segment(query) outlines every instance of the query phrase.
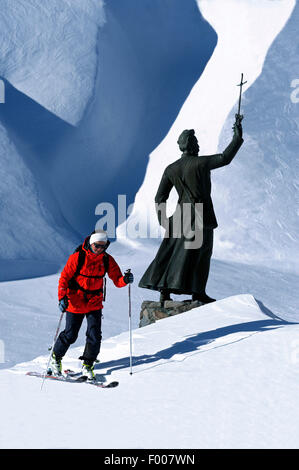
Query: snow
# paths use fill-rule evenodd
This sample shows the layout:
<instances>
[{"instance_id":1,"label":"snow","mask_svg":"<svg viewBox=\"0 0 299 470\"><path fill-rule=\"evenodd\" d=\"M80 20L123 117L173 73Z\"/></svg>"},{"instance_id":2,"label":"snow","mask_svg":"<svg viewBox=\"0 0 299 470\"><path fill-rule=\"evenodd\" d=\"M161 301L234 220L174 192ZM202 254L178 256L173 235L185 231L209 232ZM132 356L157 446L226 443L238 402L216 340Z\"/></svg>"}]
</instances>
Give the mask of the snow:
<instances>
[{"instance_id":1,"label":"snow","mask_svg":"<svg viewBox=\"0 0 299 470\"><path fill-rule=\"evenodd\" d=\"M123 270L131 267L136 279L132 287L133 375L129 374L128 288L116 289L108 278L107 299L103 312L103 341L96 372L106 381L118 380L120 384L117 389L99 390L84 384L71 384L47 381L41 391L41 380L24 375L28 370L44 371L48 357L47 346L52 344L60 314L57 308L56 294L58 274L41 278L0 283L2 352L4 361L0 373L0 411L3 424L0 439L1 448L180 448L294 448L298 446L298 377L298 298L296 294L297 277L250 266L213 261L207 292L217 297L219 301L138 329L141 302L146 299L157 300L157 293L139 290L137 284L152 254L146 252L138 257L115 242L110 251ZM63 368L81 369L79 358L84 347L85 321L75 346L70 348L63 361ZM278 282L284 286L282 292L277 292ZM82 430L88 427L89 433L83 437Z\"/></svg>"},{"instance_id":2,"label":"snow","mask_svg":"<svg viewBox=\"0 0 299 470\"><path fill-rule=\"evenodd\" d=\"M57 272L65 259L66 252L71 250L74 245L76 239L75 235L68 232L63 217L59 217L59 211L56 205L57 214L56 223L54 223L49 209L43 205L35 176L26 165L18 152L16 147L9 137L8 132L0 123L0 137L1 161L0 165L1 185L0 189L1 233L0 260L1 271L0 280L6 280L38 276ZM67 232L69 240L65 240Z\"/></svg>"},{"instance_id":3,"label":"snow","mask_svg":"<svg viewBox=\"0 0 299 470\"><path fill-rule=\"evenodd\" d=\"M129 336L127 331L102 342L101 363L96 366L96 373L105 375L107 381L120 380L119 388L108 390L96 389L88 385L46 381L41 392L41 380L23 375L29 370L44 370L46 355L0 372L1 392L5 398L0 400L2 422L10 423L1 436L1 447L10 448L115 448L254 448L295 448L299 445L297 429L299 415L297 403L298 387L298 366L291 356L291 344L298 333L299 325L292 325L264 313L250 294L231 297L133 331L133 376L129 374ZM78 356L83 348L70 349L64 363L66 367L78 368ZM88 429L88 435L82 435L82 429Z\"/></svg>"},{"instance_id":4,"label":"snow","mask_svg":"<svg viewBox=\"0 0 299 470\"><path fill-rule=\"evenodd\" d=\"M44 261L45 251L31 233L33 227L43 226L42 240L50 247L51 260L62 264L66 261L71 245L75 247L94 227L98 219L95 210L99 203L105 202L116 205L118 194L126 194L128 205L133 202L136 192L142 183L149 153L164 137L188 95L213 53L217 40L216 32L202 17L194 0L164 0L162 8L160 0L130 0L126 2L85 0L40 2L36 0L2 1L6 13L1 32L1 48L0 75L5 82L6 102L0 108L0 120L11 144L3 143L3 152L10 156L11 146L27 168L22 174L23 181L12 181L5 194L5 200L15 199L15 194L30 186L40 206L39 212L30 201L26 206L26 218L21 216L26 200L16 201L20 208L15 214L15 220L8 219L5 234L10 233L9 250L16 266L6 279L23 275L24 269L19 264L18 240L15 236L16 226L25 228L21 237L27 239L32 250L24 249L21 258L31 262L33 249L37 260ZM11 179L14 175L14 164L4 165L1 159L0 171L4 178ZM39 275L52 274L55 270L43 267ZM31 275L38 274L35 267ZM33 181L26 177L29 172ZM57 243L57 252L52 256Z\"/></svg>"},{"instance_id":5,"label":"snow","mask_svg":"<svg viewBox=\"0 0 299 470\"><path fill-rule=\"evenodd\" d=\"M127 221L117 228L118 237L128 244L137 248L144 244L144 240L128 239L128 226L150 219L152 228L158 225L154 204L154 198L165 167L181 156L176 141L182 130L194 128L199 141L201 155L207 155L222 152L230 142L239 93L238 85L243 71L245 80L242 110L245 116L243 125L245 142L232 163L227 167L212 171L212 197L219 226L215 232L214 255L219 259L266 266L278 270L298 271L298 218L294 216L294 195L298 186L298 165L296 158L298 135L298 108L290 99L291 90L290 85L298 70L297 39L298 8L293 0L284 2L263 2L230 0L223 2L209 1L197 1L201 12L217 32L218 40L215 50L204 71L194 86L165 138L150 154L144 180L136 195L133 210ZM169 215L173 212L177 199L177 192L172 190L168 206Z\"/></svg>"},{"instance_id":6,"label":"snow","mask_svg":"<svg viewBox=\"0 0 299 470\"><path fill-rule=\"evenodd\" d=\"M96 47L98 28L104 25L105 19L102 0L53 0L49 3L43 2L42 6L40 0L1 0L1 8L5 15L5 19L2 23L1 32L1 48L0 75L5 78L18 89L63 119L74 125L79 122L93 93L97 62Z\"/></svg>"},{"instance_id":7,"label":"snow","mask_svg":"<svg viewBox=\"0 0 299 470\"><path fill-rule=\"evenodd\" d=\"M2 13L0 33L1 43L0 75L5 88L5 102L0 109L0 146L2 156L0 166L1 182L1 200L6 202L1 202L1 269L1 280L15 279L55 273L66 260L67 254L78 241L78 235L68 223L60 208L56 195L57 189L51 182L49 176L49 152L55 152L63 135L80 122L93 96L97 70L97 47L98 31L105 23L102 1L92 0L53 0L49 3L36 0L1 0Z\"/></svg>"},{"instance_id":8,"label":"snow","mask_svg":"<svg viewBox=\"0 0 299 470\"><path fill-rule=\"evenodd\" d=\"M237 261L254 264L262 264L271 268L298 273L298 219L296 215L298 203L298 166L299 108L291 99L291 82L297 74L299 63L296 51L298 46L297 29L299 14L299 6L297 2L290 18L269 49L263 65L263 71L252 86L244 94L244 143L240 156L235 159L227 170L220 169L214 173L213 180L214 187L213 196L220 229L215 232L215 256L219 259L233 259ZM232 110L222 131L219 142L219 149L224 147L230 136L234 110ZM234 180L233 190L229 185ZM224 246L228 241L233 242L228 246Z\"/></svg>"},{"instance_id":9,"label":"snow","mask_svg":"<svg viewBox=\"0 0 299 470\"><path fill-rule=\"evenodd\" d=\"M298 361L298 230L294 196L297 185L298 104L290 99L298 68L297 41L298 4L291 0L285 2L221 0L153 0L103 1L90 0L14 1L2 0L0 76L5 87L5 103L0 105L1 193L0 304L0 448L298 448ZM152 201L165 166L179 157L176 139L184 128L194 128L199 137L202 155L220 151L229 143L238 94L237 84L243 71L246 82L243 102L245 143L231 166L213 173L213 198L219 223L207 292L218 301L139 329L139 316L142 300L158 300L158 293L137 288L138 283L161 241L125 239L127 227L148 216L153 227L158 226ZM115 203L119 194L127 194L127 204L136 201L129 220L118 227L118 240L108 248L124 272L129 266L136 277L132 287L133 375L129 374L128 288L118 289L108 279L103 324L103 343L96 371L102 380L121 382L117 389L103 390L89 386L47 381L40 391L41 380L25 375L28 370L44 371L60 314L56 304L59 273L67 257L98 221L94 210L99 202ZM62 361L65 368L79 369L85 338L85 321L78 339ZM174 193L168 211L173 209L176 199ZM188 296L172 296L179 301Z\"/></svg>"}]
</instances>

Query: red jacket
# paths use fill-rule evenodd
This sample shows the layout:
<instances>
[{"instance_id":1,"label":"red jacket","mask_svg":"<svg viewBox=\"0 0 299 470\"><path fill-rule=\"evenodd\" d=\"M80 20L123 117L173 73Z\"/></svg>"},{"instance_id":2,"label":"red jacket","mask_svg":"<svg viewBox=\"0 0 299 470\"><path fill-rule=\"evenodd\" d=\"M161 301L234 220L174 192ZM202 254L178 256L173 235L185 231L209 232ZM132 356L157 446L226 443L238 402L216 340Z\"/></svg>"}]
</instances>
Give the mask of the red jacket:
<instances>
[{"instance_id":1,"label":"red jacket","mask_svg":"<svg viewBox=\"0 0 299 470\"><path fill-rule=\"evenodd\" d=\"M60 276L58 290L58 299L61 300L66 294L68 298L68 306L67 311L74 313L84 314L95 310L102 309L103 291L99 292L95 295L94 293L87 293L79 289L78 290L70 289L68 283L75 274L78 264L79 252L74 252L69 258ZM82 289L93 290L103 289L103 277L91 277L94 276L104 276L105 269L103 260L104 252L98 255L93 253L90 249L86 238L82 248L85 252L85 259L79 275L75 279ZM114 283L116 287L123 287L127 285L124 281L120 268L112 256L108 254L108 269L107 274Z\"/></svg>"}]
</instances>

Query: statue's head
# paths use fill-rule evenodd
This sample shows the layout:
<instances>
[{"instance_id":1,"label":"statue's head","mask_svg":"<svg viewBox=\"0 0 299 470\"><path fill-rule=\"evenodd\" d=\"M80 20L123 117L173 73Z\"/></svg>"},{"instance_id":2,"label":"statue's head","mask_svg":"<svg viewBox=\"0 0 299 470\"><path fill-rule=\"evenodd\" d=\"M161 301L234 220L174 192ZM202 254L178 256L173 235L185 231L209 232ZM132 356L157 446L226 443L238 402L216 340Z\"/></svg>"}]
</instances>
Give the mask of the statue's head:
<instances>
[{"instance_id":1,"label":"statue's head","mask_svg":"<svg viewBox=\"0 0 299 470\"><path fill-rule=\"evenodd\" d=\"M192 156L197 156L199 151L199 148L198 141L195 135L195 131L193 129L189 130L184 130L179 137L177 142L181 151L187 154L194 155Z\"/></svg>"}]
</instances>

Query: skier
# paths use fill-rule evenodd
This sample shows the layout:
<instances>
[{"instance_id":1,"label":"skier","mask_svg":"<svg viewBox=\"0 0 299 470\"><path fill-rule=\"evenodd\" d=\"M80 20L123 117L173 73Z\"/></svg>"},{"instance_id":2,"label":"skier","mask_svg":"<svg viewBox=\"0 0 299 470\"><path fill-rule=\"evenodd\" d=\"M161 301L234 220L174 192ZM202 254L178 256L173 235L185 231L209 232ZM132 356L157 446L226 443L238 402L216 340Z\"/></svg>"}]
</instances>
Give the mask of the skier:
<instances>
[{"instance_id":1,"label":"skier","mask_svg":"<svg viewBox=\"0 0 299 470\"><path fill-rule=\"evenodd\" d=\"M94 363L100 350L102 336L101 332L102 302L105 297L105 280L103 281L106 272L117 287L121 288L134 281L133 273L127 272L124 276L114 258L106 252L110 243L106 231L97 231L85 239L84 243L70 256L60 276L58 288L59 307L62 312L66 311L66 326L57 339L54 346L50 362L50 368L53 375L62 375L62 359L71 344L75 342L85 316L87 320L86 342L83 354L79 359L83 359L82 374L89 380L94 380Z\"/></svg>"}]
</instances>

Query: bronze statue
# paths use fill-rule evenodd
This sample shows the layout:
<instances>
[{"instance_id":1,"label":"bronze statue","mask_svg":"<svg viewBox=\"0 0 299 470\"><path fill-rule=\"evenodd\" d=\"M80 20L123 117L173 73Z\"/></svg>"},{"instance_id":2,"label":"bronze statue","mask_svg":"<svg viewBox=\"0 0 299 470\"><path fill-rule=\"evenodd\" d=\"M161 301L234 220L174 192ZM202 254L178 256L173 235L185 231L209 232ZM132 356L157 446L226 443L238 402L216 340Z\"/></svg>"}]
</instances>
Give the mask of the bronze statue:
<instances>
[{"instance_id":1,"label":"bronze statue","mask_svg":"<svg viewBox=\"0 0 299 470\"><path fill-rule=\"evenodd\" d=\"M156 256L140 280L139 287L160 291L160 301L171 300L170 293L192 295L192 299L207 303L215 300L208 296L205 291L208 278L213 245L213 230L218 226L212 203L210 171L230 163L243 143L241 122L244 117L238 113L233 128L234 134L231 142L223 153L206 156L198 156L199 146L194 130L184 130L179 137L178 144L183 156L168 166L163 174L155 199L159 223L167 230ZM176 188L179 198L176 212L167 220L164 208L172 187ZM184 206L191 206L189 221L190 228L188 236L186 235L184 213ZM201 246L195 247L188 247L186 242L194 241L196 234L201 229L202 239ZM202 227L196 224L196 208L200 203L203 209L201 221Z\"/></svg>"}]
</instances>

